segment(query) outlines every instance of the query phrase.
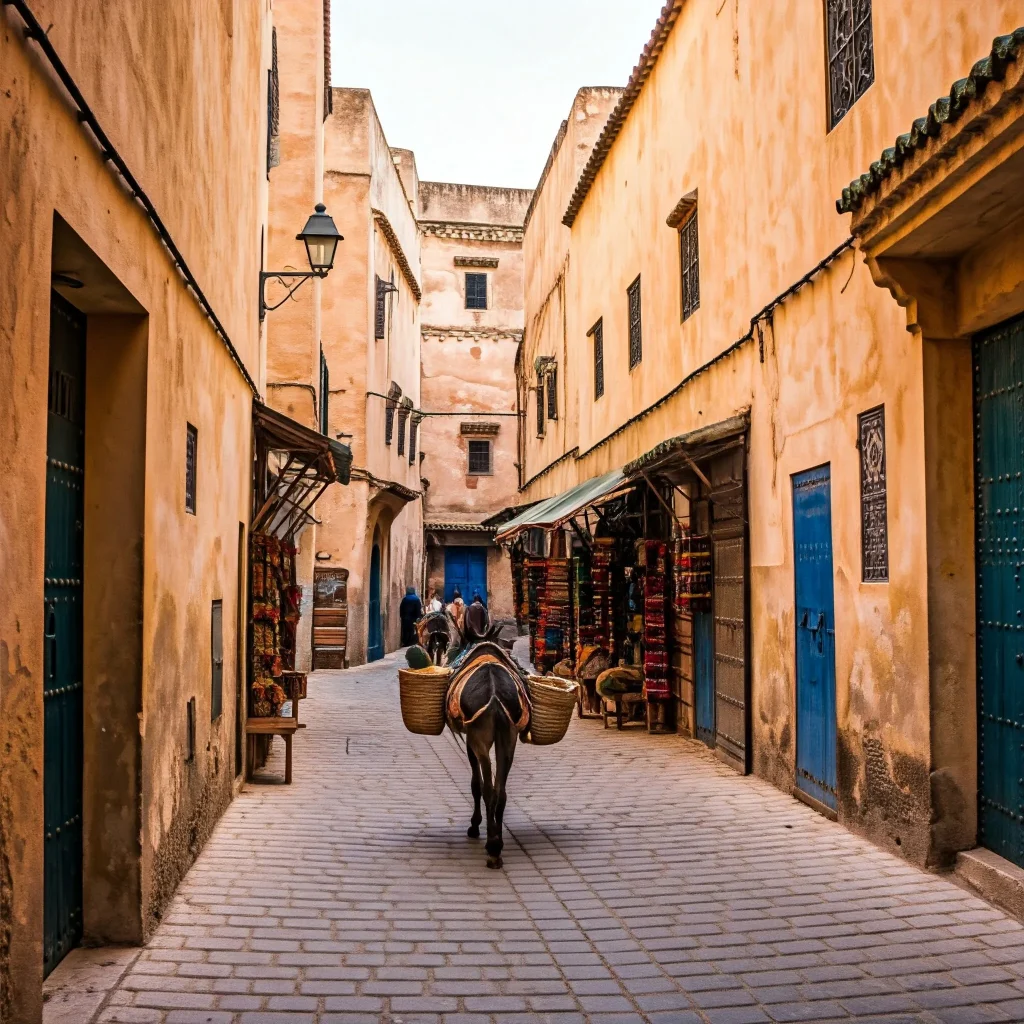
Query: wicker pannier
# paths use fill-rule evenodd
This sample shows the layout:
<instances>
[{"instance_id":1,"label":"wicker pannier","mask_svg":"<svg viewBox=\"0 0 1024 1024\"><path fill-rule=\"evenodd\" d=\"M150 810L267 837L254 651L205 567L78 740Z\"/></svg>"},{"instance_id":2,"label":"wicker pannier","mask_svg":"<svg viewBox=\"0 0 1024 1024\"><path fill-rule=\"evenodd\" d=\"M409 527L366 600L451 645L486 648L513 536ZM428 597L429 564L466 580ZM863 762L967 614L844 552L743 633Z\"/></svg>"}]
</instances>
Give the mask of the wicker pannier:
<instances>
[{"instance_id":1,"label":"wicker pannier","mask_svg":"<svg viewBox=\"0 0 1024 1024\"><path fill-rule=\"evenodd\" d=\"M438 736L443 732L445 724L445 702L449 684L450 669L432 666L424 669L399 669L400 699L402 717L406 728L414 734Z\"/></svg>"},{"instance_id":2,"label":"wicker pannier","mask_svg":"<svg viewBox=\"0 0 1024 1024\"><path fill-rule=\"evenodd\" d=\"M578 684L574 681L556 677L529 675L527 687L532 707L529 734L530 742L536 745L550 745L558 742L565 736L577 705L578 695Z\"/></svg>"}]
</instances>

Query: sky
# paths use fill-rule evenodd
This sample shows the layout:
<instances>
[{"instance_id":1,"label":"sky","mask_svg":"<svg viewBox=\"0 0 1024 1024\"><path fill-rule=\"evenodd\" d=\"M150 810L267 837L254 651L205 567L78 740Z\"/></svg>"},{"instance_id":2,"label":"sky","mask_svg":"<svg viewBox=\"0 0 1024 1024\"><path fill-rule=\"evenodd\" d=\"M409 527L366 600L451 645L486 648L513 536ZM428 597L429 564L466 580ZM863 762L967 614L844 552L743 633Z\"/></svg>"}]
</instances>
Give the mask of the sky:
<instances>
[{"instance_id":1,"label":"sky","mask_svg":"<svg viewBox=\"0 0 1024 1024\"><path fill-rule=\"evenodd\" d=\"M334 86L370 88L389 146L415 150L420 179L533 189L536 185L561 122L567 116L576 91L583 86L624 86L657 20L664 0L344 0L334 0L332 7L332 77Z\"/></svg>"}]
</instances>

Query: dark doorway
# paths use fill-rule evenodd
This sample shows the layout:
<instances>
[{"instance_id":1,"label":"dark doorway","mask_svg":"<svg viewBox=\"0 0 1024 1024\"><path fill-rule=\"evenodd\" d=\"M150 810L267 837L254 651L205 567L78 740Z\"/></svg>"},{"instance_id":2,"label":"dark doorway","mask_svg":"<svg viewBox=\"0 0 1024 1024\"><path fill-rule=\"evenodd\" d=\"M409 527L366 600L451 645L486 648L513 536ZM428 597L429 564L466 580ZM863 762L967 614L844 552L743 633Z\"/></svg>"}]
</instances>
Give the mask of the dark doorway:
<instances>
[{"instance_id":1,"label":"dark doorway","mask_svg":"<svg viewBox=\"0 0 1024 1024\"><path fill-rule=\"evenodd\" d=\"M370 582L368 620L368 645L367 660L371 662L382 659L384 655L384 643L381 610L381 551L379 545L375 543L372 550L370 570Z\"/></svg>"},{"instance_id":2,"label":"dark doorway","mask_svg":"<svg viewBox=\"0 0 1024 1024\"><path fill-rule=\"evenodd\" d=\"M81 939L83 930L83 610L86 317L60 296L52 292L51 304L48 406L44 594L44 972L48 974Z\"/></svg>"}]
</instances>

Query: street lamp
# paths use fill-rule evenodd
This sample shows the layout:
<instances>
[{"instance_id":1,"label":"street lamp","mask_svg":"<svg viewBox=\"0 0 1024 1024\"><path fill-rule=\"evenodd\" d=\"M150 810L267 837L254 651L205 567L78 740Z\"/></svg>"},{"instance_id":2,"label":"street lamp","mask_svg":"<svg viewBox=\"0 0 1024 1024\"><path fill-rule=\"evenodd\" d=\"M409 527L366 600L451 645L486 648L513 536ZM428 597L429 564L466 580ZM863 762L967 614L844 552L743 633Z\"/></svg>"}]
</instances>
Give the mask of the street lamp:
<instances>
[{"instance_id":1,"label":"street lamp","mask_svg":"<svg viewBox=\"0 0 1024 1024\"><path fill-rule=\"evenodd\" d=\"M310 267L310 271L260 271L260 321L264 319L267 312L281 307L298 289L306 280L315 277L323 279L332 269L338 242L344 240L323 203L318 203L303 230L295 238L304 242ZM265 284L268 279L275 279L285 285L285 279L298 279L279 302L269 306L265 299Z\"/></svg>"}]
</instances>

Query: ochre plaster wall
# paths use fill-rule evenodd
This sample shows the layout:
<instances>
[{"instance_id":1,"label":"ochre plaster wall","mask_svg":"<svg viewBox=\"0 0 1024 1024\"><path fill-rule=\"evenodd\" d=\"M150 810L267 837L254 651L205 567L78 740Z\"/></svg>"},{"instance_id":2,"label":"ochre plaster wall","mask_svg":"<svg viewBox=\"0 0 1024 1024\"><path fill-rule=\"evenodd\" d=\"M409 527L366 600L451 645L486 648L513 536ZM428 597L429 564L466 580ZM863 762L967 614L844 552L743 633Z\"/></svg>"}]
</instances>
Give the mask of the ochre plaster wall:
<instances>
[{"instance_id":1,"label":"ochre plaster wall","mask_svg":"<svg viewBox=\"0 0 1024 1024\"><path fill-rule=\"evenodd\" d=\"M320 565L336 565L349 569L348 657L351 665L365 662L368 632L369 568L374 535L378 530L382 545L382 607L386 651L396 649L401 635L397 609L407 585L421 586L423 570L421 500L417 497L407 503L381 488L390 482L417 493L420 489L418 459L409 460L407 421L405 453L398 455L398 415L391 445L385 445L385 402L378 395L386 394L393 379L419 408L420 303L401 264L403 255L419 288L419 233L406 191L367 90L333 89L333 111L325 125L324 199L346 241L339 245L334 271L322 286L322 341L330 375L329 433L353 445L354 480L349 488L330 488L318 505L317 551ZM386 299L386 337L375 339L375 277L394 282L398 291ZM411 153L403 169L407 181L416 182Z\"/></svg>"},{"instance_id":2,"label":"ochre plaster wall","mask_svg":"<svg viewBox=\"0 0 1024 1024\"><path fill-rule=\"evenodd\" d=\"M120 802L113 842L131 834L135 843L133 891L117 920L105 920L97 908L116 865L96 862L94 847L86 853L86 925L93 939L140 936L153 925L231 794L234 690L226 681L223 716L210 723L210 603L225 600L225 681L234 678L237 523L249 519L251 394L242 376L178 275L140 208L116 181L21 30L12 8L0 12L0 213L0 381L9 399L0 405L0 746L0 1018L32 1023L41 1019L43 778L42 615L50 274L54 240L55 212L84 242L81 270L105 266L113 285L67 293L89 316L88 360L103 358L101 317L131 307L146 341L144 369L135 363L124 398L127 421L146 428L116 441L126 449L124 477L103 469L102 436L87 438L87 516L105 515L129 479L136 490L126 495L120 514L136 520L116 558L89 573L86 593L109 595L111 583L136 578L125 599L135 602L137 635L124 634L126 650L87 680L101 708L107 687L139 687L142 707L118 707L114 735L85 748L96 759L120 737L126 751L138 750L138 774L115 794L92 762L85 769L87 814ZM197 0L170 5L33 1L32 7L93 110L154 203L245 363L258 374L257 296L261 194L257 175L264 157L263 92L266 5L218 4L214 16ZM186 422L198 427L198 515L184 513ZM186 701L194 694L198 704L197 762L185 765ZM113 415L102 403L118 399L114 380L88 388L87 415ZM113 611L103 627L114 644L125 619ZM85 824L87 839L100 825L94 818Z\"/></svg>"},{"instance_id":3,"label":"ochre plaster wall","mask_svg":"<svg viewBox=\"0 0 1024 1024\"><path fill-rule=\"evenodd\" d=\"M747 332L753 315L842 243L850 227L835 211L835 196L990 47L993 36L1019 24L1019 4L942 0L911 16L902 3L874 4L876 82L831 133L827 133L823 46L822 6L795 1L736 5L690 0L572 225L564 290L569 373L579 394L579 437L535 443L532 412L526 416L527 478L552 467L527 487L523 500L540 498L626 463L664 439L751 409L749 460L753 761L755 771L787 791L793 787L795 719L792 504L790 474L825 463L831 464L840 819L918 862L936 855L930 834L932 769L927 531L925 513L926 410L920 337L907 333L904 311L874 283L860 259L848 252L775 311L773 324L627 428L625 424ZM886 412L890 582L861 583L858 413L884 402ZM527 338L556 282L551 267L565 207L552 202L542 220L544 189L527 232ZM698 189L701 307L681 323L678 236L664 221L682 196ZM628 371L626 289L639 273L642 283L644 360ZM586 333L600 316L604 320L605 396L594 401L592 350ZM962 818L948 830L962 846L971 824ZM536 329L557 346L557 323ZM548 268L534 285L532 260ZM928 61L906 60L907 52L929 53ZM532 376L532 355L520 371Z\"/></svg>"}]
</instances>

